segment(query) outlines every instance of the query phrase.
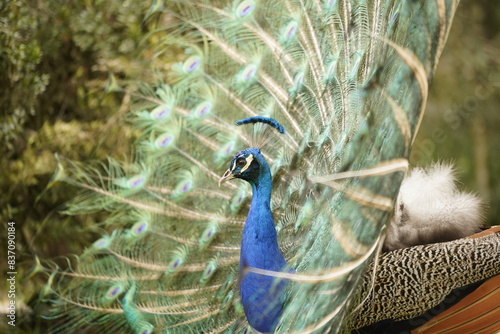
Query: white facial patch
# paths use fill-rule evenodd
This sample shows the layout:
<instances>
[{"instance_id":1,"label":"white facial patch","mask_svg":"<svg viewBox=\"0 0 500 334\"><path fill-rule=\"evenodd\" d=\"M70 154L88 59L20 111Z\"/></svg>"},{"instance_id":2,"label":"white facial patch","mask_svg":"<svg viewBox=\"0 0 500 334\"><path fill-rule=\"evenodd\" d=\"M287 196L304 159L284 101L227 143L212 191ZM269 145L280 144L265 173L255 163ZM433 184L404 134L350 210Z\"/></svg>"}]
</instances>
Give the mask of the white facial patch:
<instances>
[{"instance_id":1,"label":"white facial patch","mask_svg":"<svg viewBox=\"0 0 500 334\"><path fill-rule=\"evenodd\" d=\"M243 167L242 168L239 174L243 173L244 171L248 169L250 165L253 160L253 154L250 154L249 156L244 159L247 161L245 166ZM236 167L236 161L239 159L235 159L232 164L231 169L230 167L230 172L232 173Z\"/></svg>"},{"instance_id":2,"label":"white facial patch","mask_svg":"<svg viewBox=\"0 0 500 334\"><path fill-rule=\"evenodd\" d=\"M246 158L245 159L247 162L245 166L241 169L240 173L242 173L249 168L250 165L253 160L253 155L251 154Z\"/></svg>"}]
</instances>

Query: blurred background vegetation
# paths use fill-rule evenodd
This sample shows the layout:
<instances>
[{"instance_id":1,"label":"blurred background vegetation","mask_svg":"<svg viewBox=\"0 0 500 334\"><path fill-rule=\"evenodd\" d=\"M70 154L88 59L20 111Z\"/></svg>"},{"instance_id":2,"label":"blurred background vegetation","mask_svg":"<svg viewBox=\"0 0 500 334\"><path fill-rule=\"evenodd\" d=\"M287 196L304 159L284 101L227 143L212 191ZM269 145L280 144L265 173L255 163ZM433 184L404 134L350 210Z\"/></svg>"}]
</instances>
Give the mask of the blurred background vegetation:
<instances>
[{"instance_id":1,"label":"blurred background vegetation","mask_svg":"<svg viewBox=\"0 0 500 334\"><path fill-rule=\"evenodd\" d=\"M486 200L485 217L488 225L500 225L500 1L482 1L462 1L457 11L450 34L431 87L425 115L410 158L411 165L426 165L434 161L454 162L463 188L477 193Z\"/></svg>"},{"instance_id":2,"label":"blurred background vegetation","mask_svg":"<svg viewBox=\"0 0 500 334\"><path fill-rule=\"evenodd\" d=\"M127 155L135 137L123 117L131 101L129 94L108 92L116 89L114 78L130 87L137 79L152 83L176 59L175 49L168 52L161 58L154 57L155 19L142 21L151 3L140 1L81 0L69 2L53 0L8 0L0 3L0 163L0 195L1 244L5 245L6 223L10 218L16 222L17 284L18 317L16 331L20 333L43 332L43 322L33 316L37 295L48 277L40 275L22 281L34 264L34 255L46 259L72 253L79 253L98 236L98 216L66 217L63 212L65 203L79 191L65 183L46 189L57 165L56 155L76 161L104 160L107 156L122 157ZM500 24L500 1L463 1L459 8L431 90L426 113L410 160L413 166L424 166L436 160L455 162L463 188L476 192L489 201L485 216L489 225L500 224ZM0 304L3 311L6 296L2 294ZM0 324L0 332L6 332L3 320ZM0 290L5 291L5 280L1 280ZM6 272L5 263L2 259L0 270ZM154 67L157 73L146 70ZM0 254L5 252L3 245Z\"/></svg>"}]
</instances>

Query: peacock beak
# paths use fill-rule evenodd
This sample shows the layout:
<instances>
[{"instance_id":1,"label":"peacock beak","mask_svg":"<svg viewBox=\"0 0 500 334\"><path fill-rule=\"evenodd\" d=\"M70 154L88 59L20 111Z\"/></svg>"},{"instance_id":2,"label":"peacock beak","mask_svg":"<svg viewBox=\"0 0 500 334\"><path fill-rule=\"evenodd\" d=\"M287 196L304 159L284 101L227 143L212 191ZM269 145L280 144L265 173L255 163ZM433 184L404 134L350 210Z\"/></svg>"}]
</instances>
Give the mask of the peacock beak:
<instances>
[{"instance_id":1,"label":"peacock beak","mask_svg":"<svg viewBox=\"0 0 500 334\"><path fill-rule=\"evenodd\" d=\"M233 175L231 169L228 169L224 174L219 181L219 187L224 183L229 180L234 179L234 173Z\"/></svg>"}]
</instances>

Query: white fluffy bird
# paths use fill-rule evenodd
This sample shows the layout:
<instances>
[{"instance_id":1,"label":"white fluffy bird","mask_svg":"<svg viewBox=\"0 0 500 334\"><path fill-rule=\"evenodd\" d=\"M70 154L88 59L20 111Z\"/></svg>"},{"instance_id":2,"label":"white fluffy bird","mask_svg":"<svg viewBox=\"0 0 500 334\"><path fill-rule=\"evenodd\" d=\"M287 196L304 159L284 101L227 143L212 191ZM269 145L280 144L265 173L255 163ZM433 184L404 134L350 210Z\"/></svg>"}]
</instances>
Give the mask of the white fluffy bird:
<instances>
[{"instance_id":1,"label":"white fluffy bird","mask_svg":"<svg viewBox=\"0 0 500 334\"><path fill-rule=\"evenodd\" d=\"M385 250L393 250L417 245L448 241L465 237L478 232L483 225L483 204L481 199L473 194L460 191L457 186L453 164L437 163L426 169L414 168L403 182L399 193L394 215L388 228L384 246Z\"/></svg>"}]
</instances>

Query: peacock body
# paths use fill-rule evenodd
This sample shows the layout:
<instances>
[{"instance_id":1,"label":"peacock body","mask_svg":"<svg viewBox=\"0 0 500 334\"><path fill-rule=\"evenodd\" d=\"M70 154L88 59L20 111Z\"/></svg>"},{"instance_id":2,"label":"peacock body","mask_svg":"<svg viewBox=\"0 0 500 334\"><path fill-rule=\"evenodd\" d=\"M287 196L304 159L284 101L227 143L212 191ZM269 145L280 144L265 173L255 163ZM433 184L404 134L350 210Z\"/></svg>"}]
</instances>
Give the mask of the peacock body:
<instances>
[{"instance_id":1,"label":"peacock body","mask_svg":"<svg viewBox=\"0 0 500 334\"><path fill-rule=\"evenodd\" d=\"M256 331L290 333L337 332L376 322L391 313L378 304L361 302L374 291L373 276L364 272L382 246L386 222L391 218L399 187L408 168L408 156L425 108L428 86L450 28L457 1L360 1L257 1L170 1L168 8L155 1L146 17L158 16L158 59L174 48L184 51L183 60L171 66L169 74L153 83L142 83L140 92L121 89L136 98L129 119L140 135L133 158L127 161L109 160L103 168L61 160L53 182L63 181L81 188L82 192L68 207L66 214L86 214L98 211L110 212L102 224L103 236L65 268L49 261L45 266L51 277L41 299L52 303L51 319L54 333L92 332L123 333L211 333ZM269 125L259 124L234 127L235 120L257 116L274 118L288 130L283 134L265 132ZM476 276L467 272L468 280L477 281L499 273L499 269L488 259L478 264L489 268ZM237 170L246 182L225 182L217 189L220 176L233 156L226 180ZM448 290L440 288L421 308L429 308L440 302ZM415 316L402 306L390 318ZM395 263L394 257L383 257L381 273ZM355 320L360 309L369 311L368 322ZM498 254L497 235L487 240ZM250 168L252 161L258 162L258 173ZM413 259L418 259L417 249L408 251ZM454 284L460 286L460 276Z\"/></svg>"},{"instance_id":2,"label":"peacock body","mask_svg":"<svg viewBox=\"0 0 500 334\"><path fill-rule=\"evenodd\" d=\"M260 275L252 272L246 273L246 268L257 268L277 272L290 271L289 267L278 246L277 235L270 206L272 185L270 169L259 149L251 148L239 152L233 159L230 167L226 172L220 182L225 182L233 178L240 178L251 184L253 195L248 214L243 231L240 254L240 296L247 320L252 327L260 332L270 332L274 331L281 315L284 300L285 288L288 282L284 280L276 280L274 276Z\"/></svg>"}]
</instances>

